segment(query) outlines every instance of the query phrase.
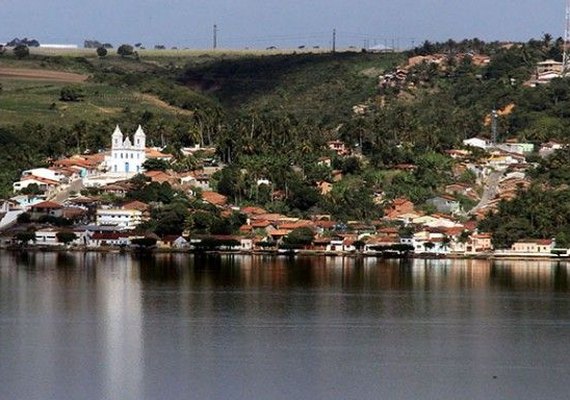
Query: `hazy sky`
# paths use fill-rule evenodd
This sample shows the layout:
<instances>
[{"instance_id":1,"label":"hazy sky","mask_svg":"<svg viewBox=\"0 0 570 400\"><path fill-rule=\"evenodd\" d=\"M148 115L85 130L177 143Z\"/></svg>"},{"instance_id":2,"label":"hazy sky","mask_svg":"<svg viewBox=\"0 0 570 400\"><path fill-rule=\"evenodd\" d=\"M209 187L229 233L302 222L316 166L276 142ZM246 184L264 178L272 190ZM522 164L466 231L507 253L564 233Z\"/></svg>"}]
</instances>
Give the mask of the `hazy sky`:
<instances>
[{"instance_id":1,"label":"hazy sky","mask_svg":"<svg viewBox=\"0 0 570 400\"><path fill-rule=\"evenodd\" d=\"M548 31L555 37L563 35L565 0L304 0L202 0L26 0L0 0L0 42L17 37L37 38L41 43L72 43L82 45L84 39L95 39L115 44L140 42L149 47L158 44L183 47L206 48L212 46L212 24L218 24L220 47L236 48L277 46L281 47L330 45L333 27L337 29L339 46L353 45L362 46L366 39L371 46L375 43L399 43L402 47L428 39L432 41L478 37L487 40L526 40Z\"/></svg>"}]
</instances>

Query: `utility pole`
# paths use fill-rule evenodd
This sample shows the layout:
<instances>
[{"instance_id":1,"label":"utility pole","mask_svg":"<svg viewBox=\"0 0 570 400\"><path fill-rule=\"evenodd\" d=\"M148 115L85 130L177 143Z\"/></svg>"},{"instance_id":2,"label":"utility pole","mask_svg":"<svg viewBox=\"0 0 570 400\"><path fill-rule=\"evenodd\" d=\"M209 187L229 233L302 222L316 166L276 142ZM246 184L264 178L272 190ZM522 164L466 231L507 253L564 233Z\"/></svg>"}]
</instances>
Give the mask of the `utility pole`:
<instances>
[{"instance_id":1,"label":"utility pole","mask_svg":"<svg viewBox=\"0 0 570 400\"><path fill-rule=\"evenodd\" d=\"M333 33L332 46L332 53L335 53L336 51L336 29L333 29Z\"/></svg>"},{"instance_id":2,"label":"utility pole","mask_svg":"<svg viewBox=\"0 0 570 400\"><path fill-rule=\"evenodd\" d=\"M565 23L565 31L563 49L563 57L562 76L566 76L569 71L570 67L570 59L569 48L568 48L570 40L570 0L566 0Z\"/></svg>"},{"instance_id":3,"label":"utility pole","mask_svg":"<svg viewBox=\"0 0 570 400\"><path fill-rule=\"evenodd\" d=\"M217 37L218 29L216 24L214 24L213 29L213 48L214 50L217 49Z\"/></svg>"}]
</instances>

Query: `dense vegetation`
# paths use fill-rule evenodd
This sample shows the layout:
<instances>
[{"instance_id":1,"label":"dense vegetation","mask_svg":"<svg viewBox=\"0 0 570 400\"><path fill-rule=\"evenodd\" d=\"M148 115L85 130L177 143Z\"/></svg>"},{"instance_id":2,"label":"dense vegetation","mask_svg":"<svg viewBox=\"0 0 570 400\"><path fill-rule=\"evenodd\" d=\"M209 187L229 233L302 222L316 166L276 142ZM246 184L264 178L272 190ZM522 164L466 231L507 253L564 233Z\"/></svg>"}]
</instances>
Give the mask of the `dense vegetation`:
<instances>
[{"instance_id":1,"label":"dense vegetation","mask_svg":"<svg viewBox=\"0 0 570 400\"><path fill-rule=\"evenodd\" d=\"M86 82L76 83L12 80L2 85L0 128L0 184L3 196L9 194L9 185L22 168L46 163L49 159L76 152L97 151L109 145L109 133L117 122L129 133L140 123L144 126L152 145L168 144L171 149L196 143L217 146L217 159L228 165L214 177L217 189L235 203L264 205L268 210L302 216L318 212L329 213L341 220L372 220L382 215L372 196L379 194L389 199L404 195L419 204L459 177L452 175L453 161L442 152L458 146L463 139L477 135L490 136L489 111L515 105L498 119L500 138L515 137L537 143L553 138L567 143L570 132L570 80L558 78L549 85L532 88L523 85L532 75L537 62L550 58L561 59L561 41L546 35L540 40L509 46L472 39L460 42L425 43L407 54L372 54L360 53L264 55L206 54L183 58L175 56L145 56L145 53L98 56L95 48L89 56L66 57L31 54L19 60L9 53L0 56L0 66L23 68L44 68L90 75ZM551 211L566 200L561 165L542 163L536 186L513 202L502 204L499 213L483 222L483 227L496 233L496 242L504 245L519 237L532 234L542 237L570 234L566 219L555 218ZM157 220L191 221L199 231L219 231L226 219L191 204L192 217L182 213L174 194L155 186L136 196L157 198L168 206ZM389 85L379 85L379 76L392 73L410 56L443 53L446 59L439 67L426 61L409 68L405 79ZM353 157L341 158L327 148L326 141L340 138L355 149ZM332 169L342 171L344 179L333 184L330 194L322 195L315 185L322 181L332 182ZM472 54L490 54L491 62L482 66L474 65ZM506 220L509 214L523 206L533 217L520 213L521 220ZM538 219L535 211L539 200L547 213ZM322 156L331 158L332 168L318 162ZM406 171L393 168L404 163L416 168ZM168 234L168 223L152 228ZM357 104L363 112L353 112ZM268 179L270 185L256 183Z\"/></svg>"}]
</instances>

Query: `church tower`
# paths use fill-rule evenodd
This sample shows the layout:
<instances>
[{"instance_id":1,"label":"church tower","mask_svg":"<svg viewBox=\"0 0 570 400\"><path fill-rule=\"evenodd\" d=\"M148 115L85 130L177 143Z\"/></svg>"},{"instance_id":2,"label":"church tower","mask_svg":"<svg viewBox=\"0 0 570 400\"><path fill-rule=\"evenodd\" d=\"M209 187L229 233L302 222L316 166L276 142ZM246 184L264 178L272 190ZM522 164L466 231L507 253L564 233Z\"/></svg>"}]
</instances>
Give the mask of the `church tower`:
<instances>
[{"instance_id":1,"label":"church tower","mask_svg":"<svg viewBox=\"0 0 570 400\"><path fill-rule=\"evenodd\" d=\"M134 136L134 147L137 149L145 149L146 143L146 136L141 126L142 125L139 125Z\"/></svg>"},{"instance_id":2,"label":"church tower","mask_svg":"<svg viewBox=\"0 0 570 400\"><path fill-rule=\"evenodd\" d=\"M117 125L112 135L112 149L120 148L122 146L123 140L123 134L120 129L118 125Z\"/></svg>"}]
</instances>

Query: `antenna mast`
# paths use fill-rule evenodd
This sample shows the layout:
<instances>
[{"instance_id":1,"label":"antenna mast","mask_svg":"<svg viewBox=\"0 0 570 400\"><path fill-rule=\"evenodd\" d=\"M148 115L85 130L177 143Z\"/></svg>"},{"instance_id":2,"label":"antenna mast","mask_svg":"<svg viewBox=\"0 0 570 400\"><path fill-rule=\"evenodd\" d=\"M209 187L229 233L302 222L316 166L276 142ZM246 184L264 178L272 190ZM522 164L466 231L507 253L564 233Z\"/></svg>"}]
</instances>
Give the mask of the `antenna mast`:
<instances>
[{"instance_id":1,"label":"antenna mast","mask_svg":"<svg viewBox=\"0 0 570 400\"><path fill-rule=\"evenodd\" d=\"M570 35L570 0L566 0L565 23L565 29L564 40L563 49L564 47L563 56L563 68L562 75L564 76L568 73L570 66L570 53L569 49Z\"/></svg>"},{"instance_id":2,"label":"antenna mast","mask_svg":"<svg viewBox=\"0 0 570 400\"><path fill-rule=\"evenodd\" d=\"M496 110L494 108L492 111L492 142L493 146L497 145L498 127L497 122L498 114Z\"/></svg>"}]
</instances>

